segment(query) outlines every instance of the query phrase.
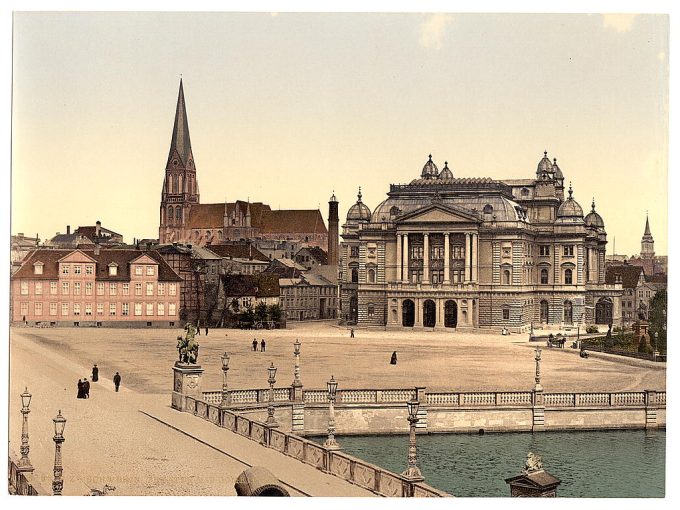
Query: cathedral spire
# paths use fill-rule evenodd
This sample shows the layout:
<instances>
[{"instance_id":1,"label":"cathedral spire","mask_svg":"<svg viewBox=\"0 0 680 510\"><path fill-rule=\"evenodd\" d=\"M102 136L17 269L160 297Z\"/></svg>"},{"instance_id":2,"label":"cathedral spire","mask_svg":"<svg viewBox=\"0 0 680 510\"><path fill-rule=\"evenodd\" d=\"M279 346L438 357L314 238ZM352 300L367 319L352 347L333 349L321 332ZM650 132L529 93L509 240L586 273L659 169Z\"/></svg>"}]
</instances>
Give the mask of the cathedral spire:
<instances>
[{"instance_id":1,"label":"cathedral spire","mask_svg":"<svg viewBox=\"0 0 680 510\"><path fill-rule=\"evenodd\" d=\"M651 231L650 231L648 214L647 213L646 222L646 223L644 235L647 236L651 236Z\"/></svg>"},{"instance_id":2,"label":"cathedral spire","mask_svg":"<svg viewBox=\"0 0 680 510\"><path fill-rule=\"evenodd\" d=\"M174 123L171 143L168 160L168 166L170 166L172 158L175 153L181 158L180 165L186 167L189 161L192 157L191 145L189 131L183 87L182 79L180 79L179 91L178 96Z\"/></svg>"}]
</instances>

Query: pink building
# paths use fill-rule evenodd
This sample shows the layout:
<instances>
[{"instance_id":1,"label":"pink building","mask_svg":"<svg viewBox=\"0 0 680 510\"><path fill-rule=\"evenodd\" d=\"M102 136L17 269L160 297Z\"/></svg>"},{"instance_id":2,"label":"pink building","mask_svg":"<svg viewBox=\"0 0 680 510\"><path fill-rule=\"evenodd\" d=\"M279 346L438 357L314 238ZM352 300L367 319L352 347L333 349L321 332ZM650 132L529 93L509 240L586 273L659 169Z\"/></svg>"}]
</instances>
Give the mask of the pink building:
<instances>
[{"instance_id":1,"label":"pink building","mask_svg":"<svg viewBox=\"0 0 680 510\"><path fill-rule=\"evenodd\" d=\"M126 249L95 250L65 249L37 249L27 255L20 268L11 278L12 323L45 324L60 326L158 327L179 327L179 306L181 278L170 267L157 252Z\"/></svg>"}]
</instances>

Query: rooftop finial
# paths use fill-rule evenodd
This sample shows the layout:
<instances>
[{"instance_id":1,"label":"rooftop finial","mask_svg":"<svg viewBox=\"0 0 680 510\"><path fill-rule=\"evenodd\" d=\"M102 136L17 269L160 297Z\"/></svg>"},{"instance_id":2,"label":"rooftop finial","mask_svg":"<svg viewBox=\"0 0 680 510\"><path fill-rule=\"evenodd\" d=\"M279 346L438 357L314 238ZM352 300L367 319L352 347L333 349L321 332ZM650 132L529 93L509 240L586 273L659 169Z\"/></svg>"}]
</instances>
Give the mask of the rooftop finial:
<instances>
[{"instance_id":1,"label":"rooftop finial","mask_svg":"<svg viewBox=\"0 0 680 510\"><path fill-rule=\"evenodd\" d=\"M556 166L557 162L557 159L555 158L553 158L553 162Z\"/></svg>"},{"instance_id":2,"label":"rooftop finial","mask_svg":"<svg viewBox=\"0 0 680 510\"><path fill-rule=\"evenodd\" d=\"M361 202L362 199L361 186L359 186L358 195L357 194L358 198L358 202Z\"/></svg>"},{"instance_id":3,"label":"rooftop finial","mask_svg":"<svg viewBox=\"0 0 680 510\"><path fill-rule=\"evenodd\" d=\"M568 193L569 193L569 198L571 201L573 192L572 185L571 181L570 181Z\"/></svg>"},{"instance_id":4,"label":"rooftop finial","mask_svg":"<svg viewBox=\"0 0 680 510\"><path fill-rule=\"evenodd\" d=\"M595 212L595 203L594 198L593 196L592 203L592 212Z\"/></svg>"},{"instance_id":5,"label":"rooftop finial","mask_svg":"<svg viewBox=\"0 0 680 510\"><path fill-rule=\"evenodd\" d=\"M428 155L430 162L432 160L432 156L430 153L429 156Z\"/></svg>"},{"instance_id":6,"label":"rooftop finial","mask_svg":"<svg viewBox=\"0 0 680 510\"><path fill-rule=\"evenodd\" d=\"M445 161L445 167L443 168L448 168L448 161Z\"/></svg>"},{"instance_id":7,"label":"rooftop finial","mask_svg":"<svg viewBox=\"0 0 680 510\"><path fill-rule=\"evenodd\" d=\"M544 157L548 158L547 157L547 150L544 150Z\"/></svg>"}]
</instances>

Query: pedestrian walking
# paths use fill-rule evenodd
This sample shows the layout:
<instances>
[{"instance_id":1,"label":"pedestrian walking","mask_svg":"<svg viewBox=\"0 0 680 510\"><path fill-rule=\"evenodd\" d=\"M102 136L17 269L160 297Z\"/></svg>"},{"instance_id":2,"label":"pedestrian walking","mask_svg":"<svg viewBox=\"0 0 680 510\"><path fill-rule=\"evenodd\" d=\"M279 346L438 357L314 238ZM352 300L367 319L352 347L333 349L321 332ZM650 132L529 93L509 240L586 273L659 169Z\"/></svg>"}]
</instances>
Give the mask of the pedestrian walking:
<instances>
[{"instance_id":1,"label":"pedestrian walking","mask_svg":"<svg viewBox=\"0 0 680 510\"><path fill-rule=\"evenodd\" d=\"M207 337L208 333L208 327L206 324L205 330L205 334Z\"/></svg>"},{"instance_id":2,"label":"pedestrian walking","mask_svg":"<svg viewBox=\"0 0 680 510\"><path fill-rule=\"evenodd\" d=\"M98 374L99 370L96 363L93 367L92 370L92 382L98 382Z\"/></svg>"},{"instance_id":3,"label":"pedestrian walking","mask_svg":"<svg viewBox=\"0 0 680 510\"><path fill-rule=\"evenodd\" d=\"M392 365L396 365L397 363L397 355L396 351L394 351L391 356L390 364Z\"/></svg>"},{"instance_id":4,"label":"pedestrian walking","mask_svg":"<svg viewBox=\"0 0 680 510\"><path fill-rule=\"evenodd\" d=\"M200 336L200 321L197 321L196 328L196 335L199 336Z\"/></svg>"},{"instance_id":5,"label":"pedestrian walking","mask_svg":"<svg viewBox=\"0 0 680 510\"><path fill-rule=\"evenodd\" d=\"M257 352L258 343L256 338L255 338L252 343L252 347L253 351Z\"/></svg>"},{"instance_id":6,"label":"pedestrian walking","mask_svg":"<svg viewBox=\"0 0 680 510\"><path fill-rule=\"evenodd\" d=\"M261 340L260 348L261 352L265 352L266 344L264 339Z\"/></svg>"},{"instance_id":7,"label":"pedestrian walking","mask_svg":"<svg viewBox=\"0 0 680 510\"><path fill-rule=\"evenodd\" d=\"M354 338L355 336L354 330L355 329L351 328L350 333L350 338Z\"/></svg>"},{"instance_id":8,"label":"pedestrian walking","mask_svg":"<svg viewBox=\"0 0 680 510\"><path fill-rule=\"evenodd\" d=\"M83 386L83 398L89 398L90 383L89 382L86 377L85 379L84 377Z\"/></svg>"},{"instance_id":9,"label":"pedestrian walking","mask_svg":"<svg viewBox=\"0 0 680 510\"><path fill-rule=\"evenodd\" d=\"M121 377L119 373L120 372L116 372L113 378L113 380L115 387L115 391L118 392L121 381Z\"/></svg>"},{"instance_id":10,"label":"pedestrian walking","mask_svg":"<svg viewBox=\"0 0 680 510\"><path fill-rule=\"evenodd\" d=\"M84 398L83 393L83 383L81 379L79 379L77 385L78 392L77 393L77 398L79 399Z\"/></svg>"}]
</instances>

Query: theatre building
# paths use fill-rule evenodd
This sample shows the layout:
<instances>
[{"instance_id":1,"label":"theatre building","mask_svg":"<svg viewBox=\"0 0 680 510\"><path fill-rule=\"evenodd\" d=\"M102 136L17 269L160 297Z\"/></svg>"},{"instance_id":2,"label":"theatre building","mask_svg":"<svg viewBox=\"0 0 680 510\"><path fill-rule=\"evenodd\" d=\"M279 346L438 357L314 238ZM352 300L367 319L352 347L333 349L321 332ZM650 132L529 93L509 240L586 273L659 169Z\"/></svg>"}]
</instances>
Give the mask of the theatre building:
<instances>
[{"instance_id":1,"label":"theatre building","mask_svg":"<svg viewBox=\"0 0 680 510\"><path fill-rule=\"evenodd\" d=\"M620 316L621 284L605 284L604 260L607 241L603 218L596 212L594 199L589 213L585 215L570 186L565 197L564 178L556 160L550 161L546 152L538 165L535 178L525 179L456 178L446 162L440 172L430 156L419 177L408 184L392 184L385 200L372 211L362 200L361 190L355 204L349 209L343 229L340 252L341 318L351 324L395 327L446 328L507 328L513 331L528 331L530 327L559 328L595 323L606 324Z\"/></svg>"}]
</instances>

